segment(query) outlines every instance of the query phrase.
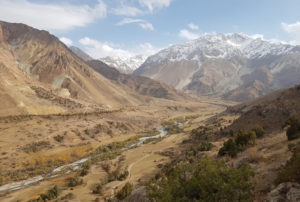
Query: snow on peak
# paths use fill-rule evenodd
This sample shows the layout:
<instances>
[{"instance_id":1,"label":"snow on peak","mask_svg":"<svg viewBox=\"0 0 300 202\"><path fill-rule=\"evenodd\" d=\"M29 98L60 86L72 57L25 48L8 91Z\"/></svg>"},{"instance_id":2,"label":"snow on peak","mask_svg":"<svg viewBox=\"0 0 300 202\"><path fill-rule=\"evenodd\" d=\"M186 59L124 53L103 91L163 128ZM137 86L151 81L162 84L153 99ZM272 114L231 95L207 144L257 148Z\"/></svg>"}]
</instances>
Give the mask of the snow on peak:
<instances>
[{"instance_id":1,"label":"snow on peak","mask_svg":"<svg viewBox=\"0 0 300 202\"><path fill-rule=\"evenodd\" d=\"M108 65L113 67L119 70L120 72L128 74L132 73L135 70L140 67L140 65L144 63L147 58L147 56L143 55L135 55L135 56L127 58L115 57L107 57L99 59Z\"/></svg>"},{"instance_id":2,"label":"snow on peak","mask_svg":"<svg viewBox=\"0 0 300 202\"><path fill-rule=\"evenodd\" d=\"M178 45L174 45L168 48L161 51L157 54L149 58L145 63L165 63L169 61L174 62L184 60L198 60L200 61L205 58L222 58L229 59L236 56L246 57L248 59L262 58L269 55L281 55L286 54L294 48L294 46L289 45L281 43L275 43L270 41L264 40L262 36L258 35L251 36L241 33L218 34L212 33L214 34L203 34L197 39Z\"/></svg>"}]
</instances>

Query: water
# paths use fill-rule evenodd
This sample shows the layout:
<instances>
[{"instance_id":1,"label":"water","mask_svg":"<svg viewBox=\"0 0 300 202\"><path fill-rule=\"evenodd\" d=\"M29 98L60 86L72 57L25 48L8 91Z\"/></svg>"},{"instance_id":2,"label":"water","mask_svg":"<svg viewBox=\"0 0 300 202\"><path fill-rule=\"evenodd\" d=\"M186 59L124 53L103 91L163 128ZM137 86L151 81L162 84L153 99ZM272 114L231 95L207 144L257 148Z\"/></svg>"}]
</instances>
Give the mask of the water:
<instances>
[{"instance_id":1,"label":"water","mask_svg":"<svg viewBox=\"0 0 300 202\"><path fill-rule=\"evenodd\" d=\"M86 162L92 158L92 156L91 156L79 160L72 163L61 166L54 169L49 173L44 176L38 176L17 182L13 182L5 185L0 186L0 193L3 192L7 192L19 190L28 187L44 180L53 178L65 175L80 169L85 162ZM146 140L150 139L154 139L166 137L168 135L167 131L163 128L161 128L157 130L161 133L155 136L145 137L139 138L138 142L131 145L126 148L122 149L124 150L132 148L138 146L142 145Z\"/></svg>"}]
</instances>

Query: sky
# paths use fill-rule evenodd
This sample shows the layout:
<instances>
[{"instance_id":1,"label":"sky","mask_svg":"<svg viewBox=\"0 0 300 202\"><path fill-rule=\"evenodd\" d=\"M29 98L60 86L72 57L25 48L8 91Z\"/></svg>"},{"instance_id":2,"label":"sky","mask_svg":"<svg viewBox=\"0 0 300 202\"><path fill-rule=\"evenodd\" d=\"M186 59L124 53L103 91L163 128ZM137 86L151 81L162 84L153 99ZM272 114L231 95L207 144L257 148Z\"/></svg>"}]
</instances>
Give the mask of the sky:
<instances>
[{"instance_id":1,"label":"sky","mask_svg":"<svg viewBox=\"0 0 300 202\"><path fill-rule=\"evenodd\" d=\"M300 0L295 0L0 0L0 21L23 23L39 29L46 30L55 35L68 46L73 45L79 47L93 57L98 58L109 56L126 58L138 54L150 55L169 46L198 38L203 33L241 33L263 37L264 39L273 41L300 45Z\"/></svg>"}]
</instances>

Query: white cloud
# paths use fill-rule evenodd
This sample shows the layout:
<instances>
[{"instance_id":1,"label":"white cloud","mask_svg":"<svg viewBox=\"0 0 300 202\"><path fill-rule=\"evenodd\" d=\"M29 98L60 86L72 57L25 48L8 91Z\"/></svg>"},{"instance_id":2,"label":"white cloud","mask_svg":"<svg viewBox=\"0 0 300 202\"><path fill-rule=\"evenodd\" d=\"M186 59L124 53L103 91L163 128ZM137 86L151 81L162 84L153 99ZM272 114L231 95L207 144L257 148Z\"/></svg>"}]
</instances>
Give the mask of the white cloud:
<instances>
[{"instance_id":1,"label":"white cloud","mask_svg":"<svg viewBox=\"0 0 300 202\"><path fill-rule=\"evenodd\" d=\"M125 50L119 48L114 45L107 42L102 42L86 37L79 40L80 45L81 44L85 47L85 51L94 58L101 58L109 56L115 57L126 58L133 56L131 55L133 54Z\"/></svg>"},{"instance_id":2,"label":"white cloud","mask_svg":"<svg viewBox=\"0 0 300 202\"><path fill-rule=\"evenodd\" d=\"M73 5L64 3L58 4L44 3L30 2L27 0L0 0L0 19L4 21L13 22L17 22L27 24L36 28L48 30L52 31L55 30L64 31L69 30L75 27L82 27L98 19L106 17L106 4L101 1L103 0L98 0L98 4L92 7L85 5Z\"/></svg>"},{"instance_id":3,"label":"white cloud","mask_svg":"<svg viewBox=\"0 0 300 202\"><path fill-rule=\"evenodd\" d=\"M299 45L300 43L300 22L296 22L296 23L289 24L285 23L281 23L281 25L284 31L288 33L293 40L288 43L290 43L294 45Z\"/></svg>"},{"instance_id":4,"label":"white cloud","mask_svg":"<svg viewBox=\"0 0 300 202\"><path fill-rule=\"evenodd\" d=\"M119 26L122 26L123 25L135 23L139 24L140 27L146 30L150 30L153 31L154 29L153 25L150 23L146 21L141 19L126 18L116 24Z\"/></svg>"},{"instance_id":5,"label":"white cloud","mask_svg":"<svg viewBox=\"0 0 300 202\"><path fill-rule=\"evenodd\" d=\"M153 13L153 10L157 8L158 9L165 7L168 7L170 4L172 0L138 0L141 5L147 7L151 13L152 11Z\"/></svg>"},{"instance_id":6,"label":"white cloud","mask_svg":"<svg viewBox=\"0 0 300 202\"><path fill-rule=\"evenodd\" d=\"M190 23L189 25L188 23L188 27L193 30L198 30L199 28L199 26L194 24L195 23Z\"/></svg>"},{"instance_id":7,"label":"white cloud","mask_svg":"<svg viewBox=\"0 0 300 202\"><path fill-rule=\"evenodd\" d=\"M60 37L62 38L59 38L61 42L63 42L65 45L70 46L73 44L72 40L68 38L64 37Z\"/></svg>"},{"instance_id":8,"label":"white cloud","mask_svg":"<svg viewBox=\"0 0 300 202\"><path fill-rule=\"evenodd\" d=\"M160 51L162 49L160 48L154 47L152 44L148 43L142 43L144 44L140 44L137 48L134 49L134 53L136 54L140 54L148 56L152 55Z\"/></svg>"},{"instance_id":9,"label":"white cloud","mask_svg":"<svg viewBox=\"0 0 300 202\"><path fill-rule=\"evenodd\" d=\"M180 29L179 36L179 37L189 40L193 40L199 38L200 35L196 33L194 33L188 30L184 29L182 29L181 31Z\"/></svg>"},{"instance_id":10,"label":"white cloud","mask_svg":"<svg viewBox=\"0 0 300 202\"><path fill-rule=\"evenodd\" d=\"M122 7L112 9L112 13L116 15L127 16L131 16L131 17L143 14L143 13L144 12L139 9L135 7L128 6L124 6L125 5L121 6Z\"/></svg>"},{"instance_id":11,"label":"white cloud","mask_svg":"<svg viewBox=\"0 0 300 202\"><path fill-rule=\"evenodd\" d=\"M119 57L125 59L136 55L140 55L140 54L148 56L153 54L159 51L160 49L153 46L149 43L140 44L132 49L133 50L127 50L123 49L118 45L106 42L102 42L86 37L79 40L79 43L84 46L84 50L90 55L94 58L98 59L110 56L111 57Z\"/></svg>"}]
</instances>

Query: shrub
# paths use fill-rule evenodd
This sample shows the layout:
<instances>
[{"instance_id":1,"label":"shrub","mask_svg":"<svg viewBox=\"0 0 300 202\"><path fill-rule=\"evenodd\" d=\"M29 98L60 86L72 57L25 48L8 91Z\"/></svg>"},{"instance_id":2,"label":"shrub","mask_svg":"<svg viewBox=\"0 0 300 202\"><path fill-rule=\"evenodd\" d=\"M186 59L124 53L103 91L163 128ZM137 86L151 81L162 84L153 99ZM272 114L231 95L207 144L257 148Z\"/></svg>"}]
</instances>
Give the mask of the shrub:
<instances>
[{"instance_id":1,"label":"shrub","mask_svg":"<svg viewBox=\"0 0 300 202\"><path fill-rule=\"evenodd\" d=\"M40 194L40 195L37 199L31 200L29 201L32 202L45 202L51 200L57 199L60 193L60 191L58 187L57 186L56 184L54 187L48 190L46 194Z\"/></svg>"},{"instance_id":2,"label":"shrub","mask_svg":"<svg viewBox=\"0 0 300 202\"><path fill-rule=\"evenodd\" d=\"M77 177L75 177L68 178L67 182L68 180L68 185L69 187L73 187L83 184L83 180L80 178L76 176Z\"/></svg>"},{"instance_id":3,"label":"shrub","mask_svg":"<svg viewBox=\"0 0 300 202\"><path fill-rule=\"evenodd\" d=\"M50 146L50 142L48 141L40 141L38 142L37 142L30 144L27 145L22 148L24 152L25 151L27 153L33 152L37 152L45 148L49 148Z\"/></svg>"},{"instance_id":4,"label":"shrub","mask_svg":"<svg viewBox=\"0 0 300 202\"><path fill-rule=\"evenodd\" d=\"M243 151L248 145L252 144L253 145L255 143L256 139L256 135L253 131L249 132L247 132L242 130L240 131L239 131L236 137L232 138L225 142L223 146L219 151L219 156L221 156L228 155L232 157L236 157L238 153L239 152Z\"/></svg>"},{"instance_id":5,"label":"shrub","mask_svg":"<svg viewBox=\"0 0 300 202\"><path fill-rule=\"evenodd\" d=\"M238 152L238 148L236 144L234 139L232 138L229 139L229 140L225 142L222 148L221 147L218 153L220 157L221 156L228 155L232 157L236 157Z\"/></svg>"},{"instance_id":6,"label":"shrub","mask_svg":"<svg viewBox=\"0 0 300 202\"><path fill-rule=\"evenodd\" d=\"M58 142L62 142L64 138L64 136L59 135L52 137Z\"/></svg>"},{"instance_id":7,"label":"shrub","mask_svg":"<svg viewBox=\"0 0 300 202\"><path fill-rule=\"evenodd\" d=\"M300 123L299 119L294 116L290 118L285 124L289 126L286 132L286 134L288 138L289 141L292 140L296 139L300 137Z\"/></svg>"},{"instance_id":8,"label":"shrub","mask_svg":"<svg viewBox=\"0 0 300 202\"><path fill-rule=\"evenodd\" d=\"M259 125L255 125L252 129L253 132L255 132L257 138L260 138L264 136L265 132L263 128Z\"/></svg>"},{"instance_id":9,"label":"shrub","mask_svg":"<svg viewBox=\"0 0 300 202\"><path fill-rule=\"evenodd\" d=\"M205 142L201 143L200 147L197 149L200 151L210 151L212 149L213 145L213 144L208 142Z\"/></svg>"},{"instance_id":10,"label":"shrub","mask_svg":"<svg viewBox=\"0 0 300 202\"><path fill-rule=\"evenodd\" d=\"M295 182L300 183L300 144L298 144L293 150L293 155L292 157L281 170L278 174L275 183L278 184L285 182Z\"/></svg>"},{"instance_id":11,"label":"shrub","mask_svg":"<svg viewBox=\"0 0 300 202\"><path fill-rule=\"evenodd\" d=\"M64 196L59 199L63 200L71 200L75 198L75 195L73 193L69 193Z\"/></svg>"},{"instance_id":12,"label":"shrub","mask_svg":"<svg viewBox=\"0 0 300 202\"><path fill-rule=\"evenodd\" d=\"M213 160L205 157L195 164L173 167L169 168L163 177L157 179L153 179L147 186L149 197L155 201L159 202L170 201L245 201L254 201L254 187L251 178L253 173L249 165L245 164L238 168L232 168L226 165L224 161L220 160Z\"/></svg>"},{"instance_id":13,"label":"shrub","mask_svg":"<svg viewBox=\"0 0 300 202\"><path fill-rule=\"evenodd\" d=\"M92 189L93 194L102 194L102 187L103 187L102 183L101 183L94 185L93 191Z\"/></svg>"},{"instance_id":14,"label":"shrub","mask_svg":"<svg viewBox=\"0 0 300 202\"><path fill-rule=\"evenodd\" d=\"M123 200L124 199L132 193L133 189L133 185L131 183L127 182L123 188L118 192L116 196L119 200Z\"/></svg>"}]
</instances>

